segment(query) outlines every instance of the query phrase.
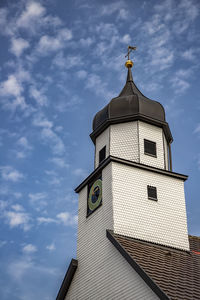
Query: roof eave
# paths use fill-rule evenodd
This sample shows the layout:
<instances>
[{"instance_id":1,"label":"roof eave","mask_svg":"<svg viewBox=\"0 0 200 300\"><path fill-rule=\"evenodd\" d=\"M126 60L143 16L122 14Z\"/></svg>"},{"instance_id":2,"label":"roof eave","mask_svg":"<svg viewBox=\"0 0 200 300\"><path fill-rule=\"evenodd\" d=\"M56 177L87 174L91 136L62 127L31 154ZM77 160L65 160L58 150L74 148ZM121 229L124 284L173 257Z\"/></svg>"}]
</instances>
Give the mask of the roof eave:
<instances>
[{"instance_id":1,"label":"roof eave","mask_svg":"<svg viewBox=\"0 0 200 300\"><path fill-rule=\"evenodd\" d=\"M90 137L95 145L96 141L96 138L109 126L113 124L115 124L127 122L140 120L153 125L157 126L162 127L166 138L168 143L172 143L173 142L173 138L168 124L167 122L157 120L146 116L141 114L136 114L131 116L127 116L116 118L112 118L107 120L101 124L90 134Z\"/></svg>"},{"instance_id":2,"label":"roof eave","mask_svg":"<svg viewBox=\"0 0 200 300\"><path fill-rule=\"evenodd\" d=\"M66 296L68 291L73 278L75 273L78 266L78 261L76 259L72 259L69 266L64 278L61 286L57 296L56 299L57 300L64 300Z\"/></svg>"}]
</instances>

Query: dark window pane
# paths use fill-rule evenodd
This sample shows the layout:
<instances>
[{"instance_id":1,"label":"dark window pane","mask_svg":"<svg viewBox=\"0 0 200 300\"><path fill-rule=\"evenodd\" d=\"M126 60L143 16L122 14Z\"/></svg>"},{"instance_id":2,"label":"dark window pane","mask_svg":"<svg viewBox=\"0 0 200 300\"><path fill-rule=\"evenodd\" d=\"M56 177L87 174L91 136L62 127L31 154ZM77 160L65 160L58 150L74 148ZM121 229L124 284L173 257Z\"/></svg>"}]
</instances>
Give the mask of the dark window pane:
<instances>
[{"instance_id":1,"label":"dark window pane","mask_svg":"<svg viewBox=\"0 0 200 300\"><path fill-rule=\"evenodd\" d=\"M156 157L156 143L148 140L144 139L144 153L147 154L151 155Z\"/></svg>"},{"instance_id":2,"label":"dark window pane","mask_svg":"<svg viewBox=\"0 0 200 300\"><path fill-rule=\"evenodd\" d=\"M147 188L148 196L149 199L152 199L157 200L157 191L156 187L150 186L148 184Z\"/></svg>"},{"instance_id":3,"label":"dark window pane","mask_svg":"<svg viewBox=\"0 0 200 300\"><path fill-rule=\"evenodd\" d=\"M106 155L106 146L104 146L99 152L99 164L105 159Z\"/></svg>"}]
</instances>

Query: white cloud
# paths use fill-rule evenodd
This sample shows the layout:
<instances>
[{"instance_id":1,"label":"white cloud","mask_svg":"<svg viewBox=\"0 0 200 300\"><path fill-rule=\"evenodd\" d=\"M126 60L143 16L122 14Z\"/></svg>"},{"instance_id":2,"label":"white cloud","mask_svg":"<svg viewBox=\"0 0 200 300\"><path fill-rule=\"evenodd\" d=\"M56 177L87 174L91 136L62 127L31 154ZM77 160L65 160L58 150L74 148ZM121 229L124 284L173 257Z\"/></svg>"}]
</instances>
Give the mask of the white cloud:
<instances>
[{"instance_id":1,"label":"white cloud","mask_svg":"<svg viewBox=\"0 0 200 300\"><path fill-rule=\"evenodd\" d=\"M28 244L24 246L22 250L25 254L30 254L36 252L37 252L37 247L32 244Z\"/></svg>"},{"instance_id":2,"label":"white cloud","mask_svg":"<svg viewBox=\"0 0 200 300\"><path fill-rule=\"evenodd\" d=\"M16 157L20 159L23 159L27 156L25 152L21 151L16 151Z\"/></svg>"},{"instance_id":3,"label":"white cloud","mask_svg":"<svg viewBox=\"0 0 200 300\"><path fill-rule=\"evenodd\" d=\"M61 40L57 38L45 35L41 37L39 42L37 51L38 51L44 55L48 52L53 51L59 50L62 46L63 45Z\"/></svg>"},{"instance_id":4,"label":"white cloud","mask_svg":"<svg viewBox=\"0 0 200 300\"><path fill-rule=\"evenodd\" d=\"M50 268L40 265L42 264L37 264L29 257L31 256L24 256L26 257L19 258L16 260L8 264L7 269L8 274L10 275L12 279L17 282L21 282L24 286L24 282L26 278L30 273L32 274L34 273L37 277L40 276L53 275L57 275L58 277L58 273L56 269ZM24 299L29 299L27 296L25 297L22 298ZM33 299L35 298L30 298Z\"/></svg>"},{"instance_id":5,"label":"white cloud","mask_svg":"<svg viewBox=\"0 0 200 300\"><path fill-rule=\"evenodd\" d=\"M186 50L182 53L182 57L187 60L192 61L194 61L196 58L196 54L195 56L196 52L196 49L193 49L191 48Z\"/></svg>"},{"instance_id":6,"label":"white cloud","mask_svg":"<svg viewBox=\"0 0 200 300\"><path fill-rule=\"evenodd\" d=\"M48 180L48 184L51 185L60 185L61 183L61 178L60 177L58 178L55 177L50 180Z\"/></svg>"},{"instance_id":7,"label":"white cloud","mask_svg":"<svg viewBox=\"0 0 200 300\"><path fill-rule=\"evenodd\" d=\"M65 150L65 146L62 140L58 135L52 128L53 127L53 123L45 118L42 114L36 114L33 119L33 125L37 127L41 127L40 136L44 143L48 144L51 148L52 152L57 155L61 155L64 154Z\"/></svg>"},{"instance_id":8,"label":"white cloud","mask_svg":"<svg viewBox=\"0 0 200 300\"><path fill-rule=\"evenodd\" d=\"M79 67L83 65L84 63L80 55L75 55L77 56L72 55L64 56L63 52L59 52L54 58L53 60L53 64L62 69L70 69L74 67Z\"/></svg>"},{"instance_id":9,"label":"white cloud","mask_svg":"<svg viewBox=\"0 0 200 300\"><path fill-rule=\"evenodd\" d=\"M47 105L48 101L47 97L46 96L45 94L44 96L44 91L42 90L40 90L33 86L31 86L29 90L29 93L32 98L36 100L36 101L39 105L43 106Z\"/></svg>"},{"instance_id":10,"label":"white cloud","mask_svg":"<svg viewBox=\"0 0 200 300\"><path fill-rule=\"evenodd\" d=\"M63 126L56 126L55 129L56 132L60 132L63 131L64 127L63 129Z\"/></svg>"},{"instance_id":11,"label":"white cloud","mask_svg":"<svg viewBox=\"0 0 200 300\"><path fill-rule=\"evenodd\" d=\"M171 67L172 64L174 60L174 54L172 50L170 52L170 50L163 47L164 48L160 48L154 49L154 51L153 52L151 48L151 61L150 63L154 66L158 68L160 69L158 70L163 70L167 68Z\"/></svg>"},{"instance_id":12,"label":"white cloud","mask_svg":"<svg viewBox=\"0 0 200 300\"><path fill-rule=\"evenodd\" d=\"M7 96L7 95L16 96L20 96L20 95L23 90L23 88L19 81L17 79L15 75L9 75L8 79L1 83L0 88L0 94Z\"/></svg>"},{"instance_id":13,"label":"white cloud","mask_svg":"<svg viewBox=\"0 0 200 300\"><path fill-rule=\"evenodd\" d=\"M199 7L196 3L191 0L181 0L179 4L178 10L179 9L183 9L184 12L188 20L193 21L196 19L199 14Z\"/></svg>"},{"instance_id":14,"label":"white cloud","mask_svg":"<svg viewBox=\"0 0 200 300\"><path fill-rule=\"evenodd\" d=\"M180 69L176 71L175 75L182 78L186 78L190 77L192 73L192 69L188 68L189 69Z\"/></svg>"},{"instance_id":15,"label":"white cloud","mask_svg":"<svg viewBox=\"0 0 200 300\"><path fill-rule=\"evenodd\" d=\"M49 175L50 176L57 176L57 173L53 170L45 170L45 174Z\"/></svg>"},{"instance_id":16,"label":"white cloud","mask_svg":"<svg viewBox=\"0 0 200 300\"><path fill-rule=\"evenodd\" d=\"M123 1L115 1L117 2L113 2L110 4L102 5L102 7L100 13L105 16L109 16L115 13L117 14L117 19L123 20L127 20L127 19L129 15L128 10L125 5L125 2Z\"/></svg>"},{"instance_id":17,"label":"white cloud","mask_svg":"<svg viewBox=\"0 0 200 300\"><path fill-rule=\"evenodd\" d=\"M198 16L199 12L199 7L194 1L190 0L180 0L176 5L173 1L169 0L165 0L160 4L154 6L155 11L159 13L161 16L162 14L165 16L165 20L170 20L176 16L175 20L176 19L180 19L181 21L181 17L186 23L189 21L194 21L194 19ZM168 16L171 15L171 18Z\"/></svg>"},{"instance_id":18,"label":"white cloud","mask_svg":"<svg viewBox=\"0 0 200 300\"><path fill-rule=\"evenodd\" d=\"M38 21L45 13L45 8L38 2L30 1L32 2L28 2L25 9L22 13L18 19L16 24L17 24L18 27L27 28L31 28L32 25L33 27L33 23Z\"/></svg>"},{"instance_id":19,"label":"white cloud","mask_svg":"<svg viewBox=\"0 0 200 300\"><path fill-rule=\"evenodd\" d=\"M22 197L22 193L18 192L14 192L13 194L16 199L18 199Z\"/></svg>"},{"instance_id":20,"label":"white cloud","mask_svg":"<svg viewBox=\"0 0 200 300\"><path fill-rule=\"evenodd\" d=\"M48 217L38 217L37 220L39 224L44 224L57 223L58 221L52 218Z\"/></svg>"},{"instance_id":21,"label":"white cloud","mask_svg":"<svg viewBox=\"0 0 200 300\"><path fill-rule=\"evenodd\" d=\"M121 39L122 43L127 44L129 44L131 41L130 35L129 34L125 34Z\"/></svg>"},{"instance_id":22,"label":"white cloud","mask_svg":"<svg viewBox=\"0 0 200 300\"><path fill-rule=\"evenodd\" d=\"M171 79L171 82L173 87L176 94L181 94L185 92L190 86L190 84L187 80L187 79L190 75L191 77L192 71L191 69L179 69Z\"/></svg>"},{"instance_id":23,"label":"white cloud","mask_svg":"<svg viewBox=\"0 0 200 300\"><path fill-rule=\"evenodd\" d=\"M62 155L65 151L65 146L63 142L59 136L50 128L43 128L41 132L41 136L43 140L49 143L52 149L52 152L57 155Z\"/></svg>"},{"instance_id":24,"label":"white cloud","mask_svg":"<svg viewBox=\"0 0 200 300\"><path fill-rule=\"evenodd\" d=\"M29 197L31 205L38 211L39 211L46 206L47 206L47 201L45 200L47 197L48 196L47 193L43 192L39 192L41 193L29 193L28 197Z\"/></svg>"},{"instance_id":25,"label":"white cloud","mask_svg":"<svg viewBox=\"0 0 200 300\"><path fill-rule=\"evenodd\" d=\"M17 144L18 145L24 149L25 150L31 150L32 149L32 145L31 147L30 145L27 138L26 137L22 137L18 139Z\"/></svg>"},{"instance_id":26,"label":"white cloud","mask_svg":"<svg viewBox=\"0 0 200 300\"><path fill-rule=\"evenodd\" d=\"M174 90L176 94L181 94L185 92L190 86L190 84L185 80L178 77L174 77L172 81L171 80L172 84L173 88L174 86Z\"/></svg>"},{"instance_id":27,"label":"white cloud","mask_svg":"<svg viewBox=\"0 0 200 300\"><path fill-rule=\"evenodd\" d=\"M7 16L8 12L6 8L1 8L0 11L0 30L2 31L3 28L5 28L5 25L7 21Z\"/></svg>"},{"instance_id":28,"label":"white cloud","mask_svg":"<svg viewBox=\"0 0 200 300\"><path fill-rule=\"evenodd\" d=\"M173 43L177 38L180 39L180 35L184 33L188 30L192 23L196 18L199 13L199 6L194 1L190 0L181 0L176 4L170 0L165 0L160 4L156 4L153 8L154 12L148 20L143 24L142 28L146 37L146 40L149 40L148 47L148 62L150 62L153 68L151 68L151 73L153 73L167 69L173 65L177 50ZM177 80L177 84L181 87L181 90L186 90L189 86L187 82L182 78L178 78L181 80ZM192 50L186 51L182 54L181 54L183 58L191 60L194 59L194 54ZM193 37L192 37L191 30L187 32L188 36L188 40L192 41Z\"/></svg>"},{"instance_id":29,"label":"white cloud","mask_svg":"<svg viewBox=\"0 0 200 300\"><path fill-rule=\"evenodd\" d=\"M50 178L50 180L48 177L47 181L49 185L60 185L62 180L62 179L61 177L57 175L57 173L53 170L50 171L46 170L45 173L46 174L51 177Z\"/></svg>"},{"instance_id":30,"label":"white cloud","mask_svg":"<svg viewBox=\"0 0 200 300\"><path fill-rule=\"evenodd\" d=\"M127 20L129 16L129 11L127 9L121 8L119 11L118 15L118 19L123 20Z\"/></svg>"},{"instance_id":31,"label":"white cloud","mask_svg":"<svg viewBox=\"0 0 200 300\"><path fill-rule=\"evenodd\" d=\"M41 114L36 114L33 119L33 125L37 127L46 128L52 128L53 126L53 122L50 121Z\"/></svg>"},{"instance_id":32,"label":"white cloud","mask_svg":"<svg viewBox=\"0 0 200 300\"><path fill-rule=\"evenodd\" d=\"M85 170L81 168L78 168L74 170L73 173L74 175L82 177L85 177L87 174Z\"/></svg>"},{"instance_id":33,"label":"white cloud","mask_svg":"<svg viewBox=\"0 0 200 300\"><path fill-rule=\"evenodd\" d=\"M46 246L46 249L50 251L54 251L56 248L54 243L50 243L52 244Z\"/></svg>"},{"instance_id":34,"label":"white cloud","mask_svg":"<svg viewBox=\"0 0 200 300\"><path fill-rule=\"evenodd\" d=\"M7 80L3 81L0 85L0 92L1 100L5 109L11 110L13 111L17 108L15 107L19 107L24 110L26 108L27 108L24 97L22 95L23 90L24 90L20 79L19 77L18 79L16 74L13 74L9 75ZM8 100L9 97L12 100Z\"/></svg>"},{"instance_id":35,"label":"white cloud","mask_svg":"<svg viewBox=\"0 0 200 300\"><path fill-rule=\"evenodd\" d=\"M197 162L199 170L200 170L200 154L197 160Z\"/></svg>"},{"instance_id":36,"label":"white cloud","mask_svg":"<svg viewBox=\"0 0 200 300\"><path fill-rule=\"evenodd\" d=\"M23 179L24 177L24 175L10 166L2 166L4 167L0 167L2 178L7 181L17 182Z\"/></svg>"},{"instance_id":37,"label":"white cloud","mask_svg":"<svg viewBox=\"0 0 200 300\"><path fill-rule=\"evenodd\" d=\"M74 215L74 216L72 215L68 212L62 212L60 213L56 215L58 216L56 216L63 224L67 226L68 225L76 225L78 220L78 216Z\"/></svg>"},{"instance_id":38,"label":"white cloud","mask_svg":"<svg viewBox=\"0 0 200 300\"><path fill-rule=\"evenodd\" d=\"M69 168L69 164L67 163L66 162L64 158L57 157L53 157L53 158L49 160L57 166L57 167L64 168Z\"/></svg>"},{"instance_id":39,"label":"white cloud","mask_svg":"<svg viewBox=\"0 0 200 300\"><path fill-rule=\"evenodd\" d=\"M30 229L30 218L28 214L24 212L6 211L4 213L4 217L6 218L6 222L9 224L10 228L18 227L18 226L22 228L25 232L26 231Z\"/></svg>"},{"instance_id":40,"label":"white cloud","mask_svg":"<svg viewBox=\"0 0 200 300\"><path fill-rule=\"evenodd\" d=\"M22 205L18 204L15 204L11 206L13 210L18 212L19 211L24 211L24 209Z\"/></svg>"},{"instance_id":41,"label":"white cloud","mask_svg":"<svg viewBox=\"0 0 200 300\"><path fill-rule=\"evenodd\" d=\"M63 28L58 31L58 35L59 39L63 41L67 41L71 40L73 35L72 36L72 31L67 28Z\"/></svg>"},{"instance_id":42,"label":"white cloud","mask_svg":"<svg viewBox=\"0 0 200 300\"><path fill-rule=\"evenodd\" d=\"M86 89L89 89L97 95L102 95L107 98L109 99L113 97L113 91L108 89L107 86L106 82L103 82L100 76L92 73L88 75L87 80L85 86Z\"/></svg>"},{"instance_id":43,"label":"white cloud","mask_svg":"<svg viewBox=\"0 0 200 300\"><path fill-rule=\"evenodd\" d=\"M7 241L5 240L1 241L3 240L0 240L0 248L1 248L7 244Z\"/></svg>"},{"instance_id":44,"label":"white cloud","mask_svg":"<svg viewBox=\"0 0 200 300\"><path fill-rule=\"evenodd\" d=\"M89 47L90 46L94 43L94 39L90 37L86 38L85 39L83 38L80 39L80 42L81 46L85 47Z\"/></svg>"},{"instance_id":45,"label":"white cloud","mask_svg":"<svg viewBox=\"0 0 200 300\"><path fill-rule=\"evenodd\" d=\"M72 38L72 31L66 28L62 28L64 29L59 29L56 36L53 36L45 35L41 37L39 43L37 47L37 53L38 51L41 55L45 55L51 52L57 51L65 47L67 41L71 40Z\"/></svg>"},{"instance_id":46,"label":"white cloud","mask_svg":"<svg viewBox=\"0 0 200 300\"><path fill-rule=\"evenodd\" d=\"M11 47L10 49L12 53L18 57L30 46L28 42L29 41L27 41L22 38L12 38L11 42L12 44L11 43Z\"/></svg>"},{"instance_id":47,"label":"white cloud","mask_svg":"<svg viewBox=\"0 0 200 300\"><path fill-rule=\"evenodd\" d=\"M71 111L75 109L78 109L79 105L82 101L83 100L78 97L78 96L75 95L70 97L69 98L67 102L66 99L64 99L56 103L55 108L55 109L61 113L63 113L67 111Z\"/></svg>"},{"instance_id":48,"label":"white cloud","mask_svg":"<svg viewBox=\"0 0 200 300\"><path fill-rule=\"evenodd\" d=\"M78 78L83 79L85 79L87 76L87 72L84 70L79 70L77 73Z\"/></svg>"},{"instance_id":49,"label":"white cloud","mask_svg":"<svg viewBox=\"0 0 200 300\"><path fill-rule=\"evenodd\" d=\"M200 124L198 124L194 131L194 133L200 133Z\"/></svg>"}]
</instances>

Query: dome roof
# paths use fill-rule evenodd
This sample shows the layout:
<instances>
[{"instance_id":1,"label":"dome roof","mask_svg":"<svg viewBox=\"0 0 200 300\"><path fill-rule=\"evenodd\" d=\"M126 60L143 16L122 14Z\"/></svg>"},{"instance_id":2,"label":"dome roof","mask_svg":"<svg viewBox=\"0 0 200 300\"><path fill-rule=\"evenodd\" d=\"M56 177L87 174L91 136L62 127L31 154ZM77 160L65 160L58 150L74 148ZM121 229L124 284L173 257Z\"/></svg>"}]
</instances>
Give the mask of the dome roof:
<instances>
[{"instance_id":1,"label":"dome roof","mask_svg":"<svg viewBox=\"0 0 200 300\"><path fill-rule=\"evenodd\" d=\"M96 137L111 123L119 123L134 120L142 120L153 124L163 128L167 138L168 142L172 141L171 133L168 125L165 119L165 112L163 106L159 102L151 100L144 96L139 90L136 86L134 82L132 77L131 68L128 68L127 80L125 85L118 97L114 98L101 110L96 114L93 120L93 132L91 135L92 140L95 142Z\"/></svg>"}]
</instances>

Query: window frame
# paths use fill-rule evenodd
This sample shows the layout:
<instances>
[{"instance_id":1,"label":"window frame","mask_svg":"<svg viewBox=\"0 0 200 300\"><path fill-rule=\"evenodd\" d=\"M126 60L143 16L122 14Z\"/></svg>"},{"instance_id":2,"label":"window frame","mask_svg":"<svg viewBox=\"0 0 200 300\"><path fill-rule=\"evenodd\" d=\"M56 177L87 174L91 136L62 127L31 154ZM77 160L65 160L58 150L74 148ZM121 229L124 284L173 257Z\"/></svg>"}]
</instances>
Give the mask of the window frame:
<instances>
[{"instance_id":1,"label":"window frame","mask_svg":"<svg viewBox=\"0 0 200 300\"><path fill-rule=\"evenodd\" d=\"M147 195L149 200L159 201L158 200L157 189L157 187L149 185L147 185ZM149 191L150 189L154 189L156 194L156 198L154 197L149 196Z\"/></svg>"},{"instance_id":2,"label":"window frame","mask_svg":"<svg viewBox=\"0 0 200 300\"><path fill-rule=\"evenodd\" d=\"M157 158L157 147L156 142L146 139L144 139L144 153L145 155L149 155L149 156ZM150 143L154 145L155 145L155 154L150 153L145 151L145 142Z\"/></svg>"},{"instance_id":3,"label":"window frame","mask_svg":"<svg viewBox=\"0 0 200 300\"><path fill-rule=\"evenodd\" d=\"M99 166L106 159L106 145L99 151ZM101 153L101 151L103 151L104 150L105 151L104 153L105 153L105 155L104 158L100 161L100 153ZM104 149L105 149L105 150Z\"/></svg>"}]
</instances>

